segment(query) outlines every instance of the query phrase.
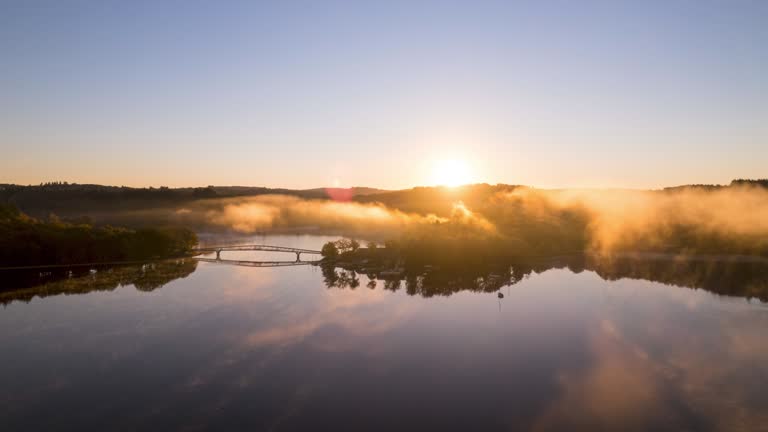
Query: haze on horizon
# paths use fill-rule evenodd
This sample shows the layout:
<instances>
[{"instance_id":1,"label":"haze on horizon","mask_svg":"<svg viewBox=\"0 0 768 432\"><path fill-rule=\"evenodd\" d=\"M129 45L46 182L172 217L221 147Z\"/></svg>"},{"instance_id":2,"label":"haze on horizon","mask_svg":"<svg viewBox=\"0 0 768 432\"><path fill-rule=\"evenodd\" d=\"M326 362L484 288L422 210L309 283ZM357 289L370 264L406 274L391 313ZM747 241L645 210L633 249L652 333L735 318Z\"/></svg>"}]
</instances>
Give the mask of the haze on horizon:
<instances>
[{"instance_id":1,"label":"haze on horizon","mask_svg":"<svg viewBox=\"0 0 768 432\"><path fill-rule=\"evenodd\" d=\"M616 187L651 188L690 183L727 183L736 178L765 178L768 159L768 3L755 1L603 2L387 2L383 3L309 2L103 2L5 1L0 10L0 183L72 182L138 186L261 185L275 187L367 186L393 189L440 183L476 182L526 184L541 187Z\"/></svg>"}]
</instances>

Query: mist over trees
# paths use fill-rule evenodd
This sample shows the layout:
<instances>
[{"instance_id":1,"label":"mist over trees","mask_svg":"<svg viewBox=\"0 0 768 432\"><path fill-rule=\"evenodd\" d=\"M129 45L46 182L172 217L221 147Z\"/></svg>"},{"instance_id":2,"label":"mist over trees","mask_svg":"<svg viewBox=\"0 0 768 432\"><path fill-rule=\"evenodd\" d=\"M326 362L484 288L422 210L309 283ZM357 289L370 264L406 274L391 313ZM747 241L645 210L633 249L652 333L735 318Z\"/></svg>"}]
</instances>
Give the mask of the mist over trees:
<instances>
[{"instance_id":1,"label":"mist over trees","mask_svg":"<svg viewBox=\"0 0 768 432\"><path fill-rule=\"evenodd\" d=\"M0 185L0 199L19 204L20 209L53 226L67 226L60 230L82 240L93 236L91 248L73 247L63 256L113 256L105 251L123 250L125 256L150 256L125 238L140 238L159 254L169 253L159 239L176 235L153 233L157 226L180 226L196 232L228 232L249 233L288 230L344 236L398 245L401 254L412 263L486 261L525 256L547 256L588 252L663 252L667 253L768 255L768 180L738 180L728 185L690 185L657 190L543 190L523 186L478 184L455 187L421 187L398 191L381 191L359 188L343 194L321 189L298 191L278 189L229 187L140 189L56 183L33 186ZM37 240L29 243L17 256L38 256L37 260L74 262L50 252L34 251ZM336 253L343 254L351 245L337 244ZM13 238L23 243L19 236L26 228L19 225ZM62 234L58 241L79 243ZM59 215L57 219L48 218L51 212ZM71 234L84 231L90 234Z\"/></svg>"}]
</instances>

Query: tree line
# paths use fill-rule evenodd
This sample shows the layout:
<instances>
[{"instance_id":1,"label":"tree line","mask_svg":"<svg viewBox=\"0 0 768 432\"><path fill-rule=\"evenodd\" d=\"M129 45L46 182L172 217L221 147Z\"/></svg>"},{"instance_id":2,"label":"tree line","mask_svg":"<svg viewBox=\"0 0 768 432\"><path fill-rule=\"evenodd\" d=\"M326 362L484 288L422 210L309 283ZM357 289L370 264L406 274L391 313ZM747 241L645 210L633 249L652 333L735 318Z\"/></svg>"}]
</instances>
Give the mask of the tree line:
<instances>
[{"instance_id":1,"label":"tree line","mask_svg":"<svg viewBox=\"0 0 768 432\"><path fill-rule=\"evenodd\" d=\"M75 223L63 222L53 215L46 220L33 218L25 214L12 205L0 204L0 266L13 266L86 263L139 260L186 255L197 243L197 235L189 229L177 227L154 227L135 230L121 227L104 226L99 227L84 223Z\"/></svg>"}]
</instances>

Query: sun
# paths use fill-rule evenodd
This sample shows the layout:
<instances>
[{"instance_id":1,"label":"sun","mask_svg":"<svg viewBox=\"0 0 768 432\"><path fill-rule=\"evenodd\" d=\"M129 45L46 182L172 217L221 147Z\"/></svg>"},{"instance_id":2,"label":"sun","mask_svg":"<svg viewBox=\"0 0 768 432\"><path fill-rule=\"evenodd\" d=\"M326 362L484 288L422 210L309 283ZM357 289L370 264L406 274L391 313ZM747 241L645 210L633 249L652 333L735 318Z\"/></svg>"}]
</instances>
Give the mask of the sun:
<instances>
[{"instance_id":1,"label":"sun","mask_svg":"<svg viewBox=\"0 0 768 432\"><path fill-rule=\"evenodd\" d=\"M453 187L463 185L471 182L471 174L468 166L464 161L456 159L446 159L435 161L432 172L432 184Z\"/></svg>"}]
</instances>

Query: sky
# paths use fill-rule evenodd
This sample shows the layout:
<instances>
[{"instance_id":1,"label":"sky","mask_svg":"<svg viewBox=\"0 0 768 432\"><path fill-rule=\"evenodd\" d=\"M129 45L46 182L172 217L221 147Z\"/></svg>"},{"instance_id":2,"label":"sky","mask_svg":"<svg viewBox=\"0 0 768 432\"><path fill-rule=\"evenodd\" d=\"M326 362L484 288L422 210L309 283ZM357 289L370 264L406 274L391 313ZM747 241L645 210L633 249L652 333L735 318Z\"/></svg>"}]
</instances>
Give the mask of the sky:
<instances>
[{"instance_id":1,"label":"sky","mask_svg":"<svg viewBox=\"0 0 768 432\"><path fill-rule=\"evenodd\" d=\"M768 178L768 2L759 0L705 1L380 1L78 1L0 0L0 183L34 184L52 181L138 186L256 185L297 188L362 186L400 188L454 180L553 187L615 187L650 188L689 183L727 183L734 178Z\"/></svg>"}]
</instances>

